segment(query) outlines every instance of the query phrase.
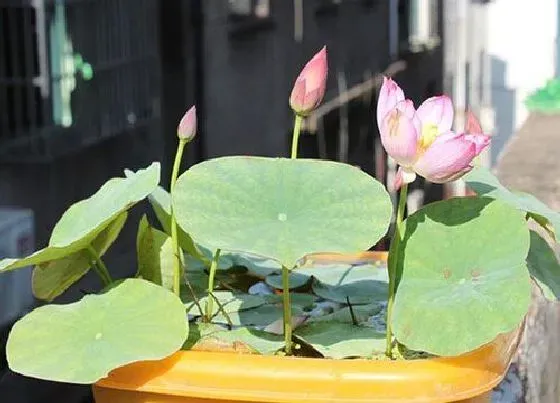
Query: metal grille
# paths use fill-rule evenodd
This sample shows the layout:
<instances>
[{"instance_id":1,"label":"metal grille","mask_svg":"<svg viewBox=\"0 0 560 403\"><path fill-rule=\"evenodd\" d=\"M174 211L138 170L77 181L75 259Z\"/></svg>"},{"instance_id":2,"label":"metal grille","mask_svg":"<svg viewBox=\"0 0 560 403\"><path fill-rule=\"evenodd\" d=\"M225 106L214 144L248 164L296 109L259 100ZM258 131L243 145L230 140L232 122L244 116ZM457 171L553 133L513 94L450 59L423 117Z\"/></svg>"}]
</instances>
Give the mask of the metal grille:
<instances>
[{"instance_id":1,"label":"metal grille","mask_svg":"<svg viewBox=\"0 0 560 403\"><path fill-rule=\"evenodd\" d=\"M159 117L159 94L158 7L157 0L2 0L0 7L0 161L19 162L35 162L48 161L111 137L151 124Z\"/></svg>"}]
</instances>

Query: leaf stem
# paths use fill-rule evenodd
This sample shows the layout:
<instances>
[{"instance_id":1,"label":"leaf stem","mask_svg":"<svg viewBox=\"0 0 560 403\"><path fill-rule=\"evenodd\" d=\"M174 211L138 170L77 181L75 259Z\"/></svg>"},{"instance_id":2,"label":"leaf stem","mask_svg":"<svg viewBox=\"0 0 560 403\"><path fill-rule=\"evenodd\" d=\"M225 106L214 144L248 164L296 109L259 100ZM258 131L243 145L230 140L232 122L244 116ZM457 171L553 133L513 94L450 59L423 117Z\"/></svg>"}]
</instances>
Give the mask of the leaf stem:
<instances>
[{"instance_id":1,"label":"leaf stem","mask_svg":"<svg viewBox=\"0 0 560 403\"><path fill-rule=\"evenodd\" d=\"M292 328L291 305L290 299L289 276L289 272L288 267L282 266L282 276L283 298L283 318L285 345L285 352L288 356L292 354Z\"/></svg>"},{"instance_id":2,"label":"leaf stem","mask_svg":"<svg viewBox=\"0 0 560 403\"><path fill-rule=\"evenodd\" d=\"M350 315L351 315L351 319L354 326L358 326L358 322L355 315L352 304L350 302L349 296L346 296L347 306L348 304Z\"/></svg>"},{"instance_id":3,"label":"leaf stem","mask_svg":"<svg viewBox=\"0 0 560 403\"><path fill-rule=\"evenodd\" d=\"M209 297L215 301L218 306L218 309L215 315L212 316L212 318L222 312L225 318L228 323L228 330L232 330L233 326L233 323L229 315L225 310L223 304L220 303L219 299L215 296L213 292L211 292L210 294L209 292Z\"/></svg>"},{"instance_id":4,"label":"leaf stem","mask_svg":"<svg viewBox=\"0 0 560 403\"><path fill-rule=\"evenodd\" d=\"M180 297L180 285L181 271L180 252L178 244L178 235L177 224L172 204L171 207L171 233L173 256L173 291L176 296ZM187 140L180 138L176 153L170 183L170 193L172 197L174 190L178 174L183 152L186 144L187 144Z\"/></svg>"},{"instance_id":5,"label":"leaf stem","mask_svg":"<svg viewBox=\"0 0 560 403\"><path fill-rule=\"evenodd\" d=\"M403 225L404 211L406 207L408 184L405 183L401 188L400 193L395 226L395 231L390 246L388 262L388 270L389 278L388 293L389 295L388 300L386 320L386 355L390 358L392 358L392 318L393 308L396 291L397 269L397 265L399 257L399 250L400 244L403 238Z\"/></svg>"},{"instance_id":6,"label":"leaf stem","mask_svg":"<svg viewBox=\"0 0 560 403\"><path fill-rule=\"evenodd\" d=\"M94 270L98 275L105 286L110 285L113 281L106 266L98 253L92 245L88 245L87 249L93 261L92 266Z\"/></svg>"},{"instance_id":7,"label":"leaf stem","mask_svg":"<svg viewBox=\"0 0 560 403\"><path fill-rule=\"evenodd\" d=\"M210 268L208 284L208 295L206 307L206 317L207 321L210 321L212 317L213 307L213 298L210 297L213 295L215 275L217 270L221 249L217 249L212 260Z\"/></svg>"},{"instance_id":8,"label":"leaf stem","mask_svg":"<svg viewBox=\"0 0 560 403\"><path fill-rule=\"evenodd\" d=\"M303 117L297 114L296 113L295 117L293 133L292 140L291 155L291 159L296 159L297 157L298 145L301 128Z\"/></svg>"},{"instance_id":9,"label":"leaf stem","mask_svg":"<svg viewBox=\"0 0 560 403\"><path fill-rule=\"evenodd\" d=\"M198 310L202 316L203 314L203 310L200 304L200 302L188 278L185 278L185 282L193 299L194 303L198 309ZM185 271L184 265L183 267L182 265L181 270Z\"/></svg>"}]
</instances>

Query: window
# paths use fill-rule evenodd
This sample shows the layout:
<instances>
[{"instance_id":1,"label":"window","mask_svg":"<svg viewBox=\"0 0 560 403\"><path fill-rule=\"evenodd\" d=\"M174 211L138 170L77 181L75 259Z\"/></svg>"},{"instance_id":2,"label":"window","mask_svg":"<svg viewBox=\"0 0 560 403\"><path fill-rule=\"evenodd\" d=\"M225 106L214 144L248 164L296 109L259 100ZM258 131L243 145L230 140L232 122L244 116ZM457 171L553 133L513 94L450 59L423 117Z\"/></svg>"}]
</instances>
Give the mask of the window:
<instances>
[{"instance_id":1,"label":"window","mask_svg":"<svg viewBox=\"0 0 560 403\"><path fill-rule=\"evenodd\" d=\"M267 19L270 15L270 0L228 0L229 12L230 18L235 19L243 20L250 19Z\"/></svg>"},{"instance_id":2,"label":"window","mask_svg":"<svg viewBox=\"0 0 560 403\"><path fill-rule=\"evenodd\" d=\"M270 8L270 0L228 0L228 17L232 24L230 31L230 36L238 36L250 33L254 31L266 28L270 28L272 24Z\"/></svg>"},{"instance_id":3,"label":"window","mask_svg":"<svg viewBox=\"0 0 560 403\"><path fill-rule=\"evenodd\" d=\"M439 32L438 27L439 7L438 0L410 0L409 5L409 32L408 43L411 51L415 52L423 50L425 48L431 48L439 44Z\"/></svg>"}]
</instances>

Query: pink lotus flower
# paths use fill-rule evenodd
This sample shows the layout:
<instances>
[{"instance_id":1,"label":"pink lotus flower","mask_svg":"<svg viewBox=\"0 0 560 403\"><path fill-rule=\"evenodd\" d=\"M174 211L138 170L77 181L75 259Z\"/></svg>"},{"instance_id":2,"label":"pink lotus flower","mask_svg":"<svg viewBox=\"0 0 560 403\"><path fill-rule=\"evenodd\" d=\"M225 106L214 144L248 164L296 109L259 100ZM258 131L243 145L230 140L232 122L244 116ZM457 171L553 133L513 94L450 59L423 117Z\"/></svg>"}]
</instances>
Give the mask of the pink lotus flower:
<instances>
[{"instance_id":1,"label":"pink lotus flower","mask_svg":"<svg viewBox=\"0 0 560 403\"><path fill-rule=\"evenodd\" d=\"M189 142L193 139L196 134L197 126L196 107L192 106L184 115L181 120L177 129L177 134L179 138L185 140Z\"/></svg>"},{"instance_id":2,"label":"pink lotus flower","mask_svg":"<svg viewBox=\"0 0 560 403\"><path fill-rule=\"evenodd\" d=\"M321 102L325 94L327 74L328 72L326 47L323 47L305 66L297 78L290 96L290 106L298 115L305 116L315 109Z\"/></svg>"},{"instance_id":3,"label":"pink lotus flower","mask_svg":"<svg viewBox=\"0 0 560 403\"><path fill-rule=\"evenodd\" d=\"M410 100L404 98L404 93L393 80L385 78L378 100L377 115L382 144L389 155L400 165L394 186L397 190L404 183L413 182L417 173L433 183L443 183L457 179L472 169L471 161L489 145L490 137L485 135L473 114L469 112L464 134L451 131L453 120L453 105L448 96L440 96L429 98L416 110Z\"/></svg>"}]
</instances>

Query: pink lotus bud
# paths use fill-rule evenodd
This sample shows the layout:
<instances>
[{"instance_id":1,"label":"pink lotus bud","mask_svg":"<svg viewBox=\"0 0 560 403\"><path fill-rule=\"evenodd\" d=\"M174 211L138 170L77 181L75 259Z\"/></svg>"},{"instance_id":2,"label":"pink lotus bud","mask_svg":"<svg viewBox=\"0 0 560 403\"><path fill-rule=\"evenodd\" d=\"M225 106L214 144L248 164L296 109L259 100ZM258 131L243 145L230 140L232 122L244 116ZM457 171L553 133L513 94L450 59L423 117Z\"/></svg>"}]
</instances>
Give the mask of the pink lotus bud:
<instances>
[{"instance_id":1,"label":"pink lotus bud","mask_svg":"<svg viewBox=\"0 0 560 403\"><path fill-rule=\"evenodd\" d=\"M449 132L439 136L435 140L424 153L420 155L413 167L414 171L428 180L435 183L443 183L457 179L464 175L472 169L471 162L489 143L489 137L485 141L479 142L478 137L488 137L486 136L476 136Z\"/></svg>"},{"instance_id":2,"label":"pink lotus bud","mask_svg":"<svg viewBox=\"0 0 560 403\"><path fill-rule=\"evenodd\" d=\"M290 107L299 115L306 116L320 104L324 96L326 88L326 82L328 70L327 59L327 54L326 47L323 47L305 66L297 78L294 85L290 98Z\"/></svg>"},{"instance_id":3,"label":"pink lotus bud","mask_svg":"<svg viewBox=\"0 0 560 403\"><path fill-rule=\"evenodd\" d=\"M404 93L397 83L390 78L384 77L382 86L379 94L377 106L377 120L378 126L381 132L381 126L383 121L387 114L393 110L399 102L405 100Z\"/></svg>"},{"instance_id":4,"label":"pink lotus bud","mask_svg":"<svg viewBox=\"0 0 560 403\"><path fill-rule=\"evenodd\" d=\"M193 105L184 115L181 120L177 129L177 134L180 139L185 140L189 142L193 139L196 133L197 128L197 124L196 109Z\"/></svg>"},{"instance_id":5,"label":"pink lotus bud","mask_svg":"<svg viewBox=\"0 0 560 403\"><path fill-rule=\"evenodd\" d=\"M399 164L405 166L410 166L416 160L417 148L417 140L420 127L419 122L415 115L414 107L411 100L403 100L396 105L396 107L387 114L382 122L380 127L381 141L388 155L394 159Z\"/></svg>"}]
</instances>

